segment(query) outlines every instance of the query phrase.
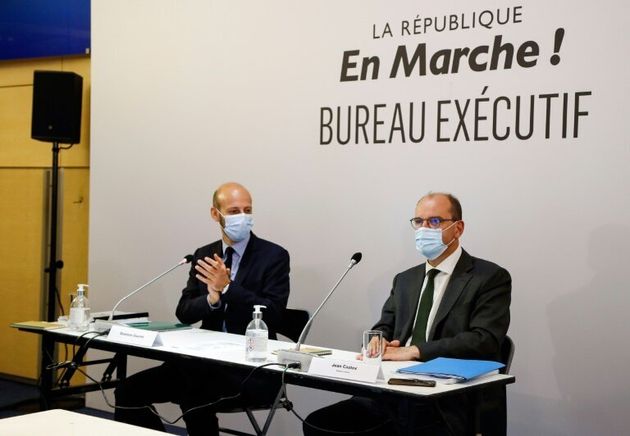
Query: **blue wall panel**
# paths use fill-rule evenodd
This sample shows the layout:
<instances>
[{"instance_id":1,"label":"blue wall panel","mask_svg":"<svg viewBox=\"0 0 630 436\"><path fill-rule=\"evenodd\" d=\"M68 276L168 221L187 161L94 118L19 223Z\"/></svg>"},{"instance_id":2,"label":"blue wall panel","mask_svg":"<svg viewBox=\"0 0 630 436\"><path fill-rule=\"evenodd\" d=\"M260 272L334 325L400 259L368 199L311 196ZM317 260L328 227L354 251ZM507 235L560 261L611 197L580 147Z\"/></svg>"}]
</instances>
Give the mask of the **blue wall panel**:
<instances>
[{"instance_id":1,"label":"blue wall panel","mask_svg":"<svg viewBox=\"0 0 630 436\"><path fill-rule=\"evenodd\" d=\"M87 54L90 49L90 0L0 0L0 60Z\"/></svg>"}]
</instances>

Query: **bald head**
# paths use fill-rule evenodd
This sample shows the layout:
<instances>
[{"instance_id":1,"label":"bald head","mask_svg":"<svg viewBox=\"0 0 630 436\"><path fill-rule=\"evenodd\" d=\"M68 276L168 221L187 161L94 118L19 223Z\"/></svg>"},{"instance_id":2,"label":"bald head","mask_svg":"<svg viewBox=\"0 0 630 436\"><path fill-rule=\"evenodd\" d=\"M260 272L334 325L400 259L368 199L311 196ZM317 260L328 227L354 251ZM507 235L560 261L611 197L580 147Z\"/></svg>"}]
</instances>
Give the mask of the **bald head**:
<instances>
[{"instance_id":1,"label":"bald head","mask_svg":"<svg viewBox=\"0 0 630 436\"><path fill-rule=\"evenodd\" d=\"M462 209L461 204L457 198L453 195L449 193L443 192L430 192L419 199L416 206L419 206L424 200L433 199L440 201L446 200L450 205L449 209L451 217L456 220L462 220Z\"/></svg>"},{"instance_id":2,"label":"bald head","mask_svg":"<svg viewBox=\"0 0 630 436\"><path fill-rule=\"evenodd\" d=\"M213 204L211 208L211 218L215 221L220 224L222 231L224 242L228 245L233 245L233 241L228 236L225 231L226 217L242 214L252 214L252 199L248 190L240 184L235 182L229 182L223 184L217 188L213 195Z\"/></svg>"},{"instance_id":3,"label":"bald head","mask_svg":"<svg viewBox=\"0 0 630 436\"><path fill-rule=\"evenodd\" d=\"M439 256L433 259L428 259L428 262L435 267L454 252L459 246L459 240L464 231L464 223L462 220L462 213L460 204L456 197L448 193L429 193L421 198L416 205L415 216L425 219L432 217L437 217L443 220L439 226L442 233L442 243L448 247Z\"/></svg>"},{"instance_id":4,"label":"bald head","mask_svg":"<svg viewBox=\"0 0 630 436\"><path fill-rule=\"evenodd\" d=\"M221 185L217 188L213 195L213 207L224 213L251 213L252 205L252 199L248 190L241 184L234 182L229 182ZM234 210L236 208L239 210Z\"/></svg>"}]
</instances>

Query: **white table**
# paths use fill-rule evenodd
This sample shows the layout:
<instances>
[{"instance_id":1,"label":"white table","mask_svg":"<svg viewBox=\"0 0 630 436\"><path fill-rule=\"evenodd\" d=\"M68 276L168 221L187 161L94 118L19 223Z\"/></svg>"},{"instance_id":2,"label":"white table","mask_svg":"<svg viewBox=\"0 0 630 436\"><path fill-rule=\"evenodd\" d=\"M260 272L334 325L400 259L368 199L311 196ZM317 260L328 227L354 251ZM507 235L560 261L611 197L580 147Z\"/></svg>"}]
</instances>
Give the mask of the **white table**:
<instances>
[{"instance_id":1,"label":"white table","mask_svg":"<svg viewBox=\"0 0 630 436\"><path fill-rule=\"evenodd\" d=\"M0 435L7 436L96 436L164 436L165 433L114 421L59 409L54 409L10 418L0 419Z\"/></svg>"},{"instance_id":2,"label":"white table","mask_svg":"<svg viewBox=\"0 0 630 436\"><path fill-rule=\"evenodd\" d=\"M261 363L252 363L245 360L244 336L220 332L196 329L179 330L159 333L162 345L150 347L126 344L111 340L104 336L91 339L90 335L80 338L77 332L65 328L52 330L36 330L22 329L34 333L43 334L44 340L71 344L77 341L81 344L89 340L89 347L121 354L141 357L163 361L191 357L241 373L246 374ZM285 371L285 383L346 394L383 398L390 397L423 400L445 396L464 391L480 391L492 385L506 385L515 382L514 376L497 374L476 379L465 383L447 384L438 383L437 387L418 387L387 384L387 379L396 375L396 369L409 365L415 362L383 362L384 380L379 380L375 383L359 382L314 375L293 370ZM276 361L273 350L293 347L294 343L270 340L267 363ZM355 359L357 352L333 350L333 354L324 358L351 360ZM262 377L277 377L284 368L273 366L262 369L259 374ZM97 385L83 389L84 392L98 390ZM62 389L53 393L57 395L64 393ZM71 394L73 386L66 391ZM47 374L42 373L42 381ZM47 390L42 389L45 396ZM125 369L123 364L123 379Z\"/></svg>"}]
</instances>

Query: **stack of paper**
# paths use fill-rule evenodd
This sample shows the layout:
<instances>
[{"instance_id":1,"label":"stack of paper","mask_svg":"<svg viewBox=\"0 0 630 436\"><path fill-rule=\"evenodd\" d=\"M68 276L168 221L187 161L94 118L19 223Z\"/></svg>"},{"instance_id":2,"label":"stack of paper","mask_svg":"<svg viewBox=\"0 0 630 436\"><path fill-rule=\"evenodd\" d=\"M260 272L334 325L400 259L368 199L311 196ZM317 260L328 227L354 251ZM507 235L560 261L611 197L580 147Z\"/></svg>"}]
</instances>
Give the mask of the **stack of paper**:
<instances>
[{"instance_id":1,"label":"stack of paper","mask_svg":"<svg viewBox=\"0 0 630 436\"><path fill-rule=\"evenodd\" d=\"M454 383L468 381L477 377L497 373L500 368L504 367L504 364L492 361L447 358L441 357L429 361L398 369L399 373L426 377L439 380L443 383Z\"/></svg>"},{"instance_id":2,"label":"stack of paper","mask_svg":"<svg viewBox=\"0 0 630 436\"><path fill-rule=\"evenodd\" d=\"M331 355L332 353L332 349L328 349L310 346L301 346L301 347L299 351L303 353L306 353L311 354L317 356L322 356ZM271 353L274 354L279 354L277 353L281 350L275 350ZM289 350L287 351L291 351L293 350Z\"/></svg>"},{"instance_id":3,"label":"stack of paper","mask_svg":"<svg viewBox=\"0 0 630 436\"><path fill-rule=\"evenodd\" d=\"M47 330L61 328L65 327L65 325L61 323L50 322L44 321L25 321L23 322L19 322L11 323L10 327L21 329L32 330Z\"/></svg>"}]
</instances>

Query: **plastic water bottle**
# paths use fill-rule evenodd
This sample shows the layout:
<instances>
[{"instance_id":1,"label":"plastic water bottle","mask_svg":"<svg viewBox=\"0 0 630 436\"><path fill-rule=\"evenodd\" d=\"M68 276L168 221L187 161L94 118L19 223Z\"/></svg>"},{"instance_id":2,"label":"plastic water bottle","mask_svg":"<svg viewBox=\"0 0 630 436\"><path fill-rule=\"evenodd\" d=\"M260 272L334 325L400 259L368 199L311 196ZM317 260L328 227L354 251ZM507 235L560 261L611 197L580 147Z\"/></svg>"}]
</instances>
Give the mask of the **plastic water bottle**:
<instances>
[{"instance_id":1,"label":"plastic water bottle","mask_svg":"<svg viewBox=\"0 0 630 436\"><path fill-rule=\"evenodd\" d=\"M246 360L250 362L264 362L267 357L268 329L265 323L262 319L262 315L261 308L266 308L266 306L258 305L254 305L253 319L248 325L246 331Z\"/></svg>"},{"instance_id":2,"label":"plastic water bottle","mask_svg":"<svg viewBox=\"0 0 630 436\"><path fill-rule=\"evenodd\" d=\"M71 304L69 320L69 326L72 330L79 331L87 331L89 326L90 318L90 311L89 302L85 294L84 288L89 286L85 284L78 284L77 295L73 300Z\"/></svg>"}]
</instances>

